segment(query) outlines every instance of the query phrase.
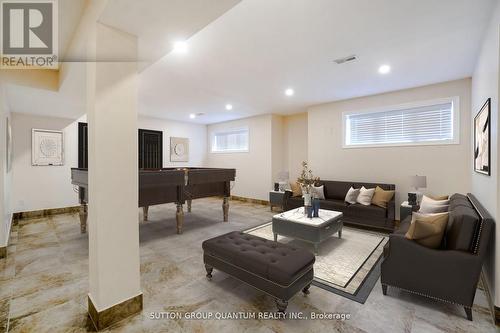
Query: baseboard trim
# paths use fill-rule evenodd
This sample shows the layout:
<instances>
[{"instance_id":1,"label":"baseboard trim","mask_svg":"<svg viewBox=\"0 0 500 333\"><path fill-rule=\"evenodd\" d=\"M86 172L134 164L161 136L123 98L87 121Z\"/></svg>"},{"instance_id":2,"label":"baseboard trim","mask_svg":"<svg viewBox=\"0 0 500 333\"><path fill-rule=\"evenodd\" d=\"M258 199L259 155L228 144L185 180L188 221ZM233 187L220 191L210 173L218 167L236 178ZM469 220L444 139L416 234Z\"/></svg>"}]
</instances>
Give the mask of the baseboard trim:
<instances>
[{"instance_id":1,"label":"baseboard trim","mask_svg":"<svg viewBox=\"0 0 500 333\"><path fill-rule=\"evenodd\" d=\"M14 220L18 220L34 218L39 218L48 216L55 215L70 213L74 213L79 212L80 206L71 206L69 207L57 208L38 210L22 212L14 213Z\"/></svg>"},{"instance_id":2,"label":"baseboard trim","mask_svg":"<svg viewBox=\"0 0 500 333\"><path fill-rule=\"evenodd\" d=\"M142 311L143 307L143 295L142 293L138 295L113 306L101 311L98 311L92 301L90 296L88 296L88 310L89 316L96 330L102 330L111 326L117 323L126 318L138 313Z\"/></svg>"},{"instance_id":3,"label":"baseboard trim","mask_svg":"<svg viewBox=\"0 0 500 333\"><path fill-rule=\"evenodd\" d=\"M10 215L9 219L8 217L9 223L6 234L6 238L4 246L0 246L0 259L6 258L7 256L7 250L10 240L10 236L12 228L15 224L15 222L13 214L10 214Z\"/></svg>"},{"instance_id":4,"label":"baseboard trim","mask_svg":"<svg viewBox=\"0 0 500 333\"><path fill-rule=\"evenodd\" d=\"M494 300L490 291L488 283L487 284L484 271L482 268L480 276L481 284L485 293L490 309L493 321L495 325L500 327L500 308L498 307L494 304Z\"/></svg>"},{"instance_id":5,"label":"baseboard trim","mask_svg":"<svg viewBox=\"0 0 500 333\"><path fill-rule=\"evenodd\" d=\"M245 202L259 204L269 206L269 201L257 199L243 197L231 195L233 196L230 197L232 201L233 200Z\"/></svg>"}]
</instances>

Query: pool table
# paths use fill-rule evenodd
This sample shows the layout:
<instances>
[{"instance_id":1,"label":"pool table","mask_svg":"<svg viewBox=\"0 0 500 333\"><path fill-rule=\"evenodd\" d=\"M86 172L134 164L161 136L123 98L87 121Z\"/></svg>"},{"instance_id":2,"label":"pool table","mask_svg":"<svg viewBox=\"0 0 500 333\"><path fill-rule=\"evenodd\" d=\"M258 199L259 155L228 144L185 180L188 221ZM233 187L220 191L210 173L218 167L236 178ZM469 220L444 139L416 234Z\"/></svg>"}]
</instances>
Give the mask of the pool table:
<instances>
[{"instance_id":1,"label":"pool table","mask_svg":"<svg viewBox=\"0 0 500 333\"><path fill-rule=\"evenodd\" d=\"M223 221L227 223L228 217L230 190L230 182L235 180L236 169L209 168L187 168L181 168L143 169L139 170L139 199L138 206L143 208L144 220L148 220L148 210L149 206L168 203L175 203L177 207L176 215L177 229L178 234L182 233L184 218L183 205L187 203L187 211L191 212L193 199L215 196L219 196L223 197ZM79 187L80 215L81 232L85 234L87 225L88 199L88 169L76 168L71 169L72 184Z\"/></svg>"}]
</instances>

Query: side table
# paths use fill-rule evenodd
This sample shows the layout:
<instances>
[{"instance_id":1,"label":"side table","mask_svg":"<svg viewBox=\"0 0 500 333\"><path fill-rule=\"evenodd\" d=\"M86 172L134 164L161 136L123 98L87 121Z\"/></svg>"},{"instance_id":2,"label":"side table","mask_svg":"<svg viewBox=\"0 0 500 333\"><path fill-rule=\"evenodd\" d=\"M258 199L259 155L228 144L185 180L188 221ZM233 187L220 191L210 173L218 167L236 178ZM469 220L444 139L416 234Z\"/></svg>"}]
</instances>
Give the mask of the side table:
<instances>
[{"instance_id":1,"label":"side table","mask_svg":"<svg viewBox=\"0 0 500 333\"><path fill-rule=\"evenodd\" d=\"M282 210L284 209L283 205L283 201L285 192L277 191L270 191L269 194L269 199L271 211L272 211L274 206L276 206L280 208Z\"/></svg>"}]
</instances>

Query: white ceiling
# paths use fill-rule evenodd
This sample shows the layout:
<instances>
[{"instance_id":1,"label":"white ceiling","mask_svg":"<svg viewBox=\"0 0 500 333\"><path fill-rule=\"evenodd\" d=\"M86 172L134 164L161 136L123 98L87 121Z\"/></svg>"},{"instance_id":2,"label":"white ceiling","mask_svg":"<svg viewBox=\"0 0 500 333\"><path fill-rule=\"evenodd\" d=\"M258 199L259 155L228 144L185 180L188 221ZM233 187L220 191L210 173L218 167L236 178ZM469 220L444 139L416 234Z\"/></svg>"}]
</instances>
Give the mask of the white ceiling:
<instances>
[{"instance_id":1,"label":"white ceiling","mask_svg":"<svg viewBox=\"0 0 500 333\"><path fill-rule=\"evenodd\" d=\"M159 59L171 51L173 43L178 40L183 40L189 38L242 0L140 0L110 0L100 18L101 22L138 37L138 58L141 62L140 70Z\"/></svg>"},{"instance_id":2,"label":"white ceiling","mask_svg":"<svg viewBox=\"0 0 500 333\"><path fill-rule=\"evenodd\" d=\"M287 114L303 110L309 105L413 87L471 76L484 29L489 19L492 0L349 0L288 0L245 0L189 40L189 53L185 55L169 54L141 74L140 93L140 112L148 115L189 121L188 114L201 112L207 114L194 121L202 123L210 123L270 112ZM355 54L359 57L356 62L340 65L333 63L333 59ZM377 71L379 65L386 63L392 65L392 73L382 77ZM295 88L295 96L288 98L282 92L289 86ZM235 107L229 112L223 109L228 101Z\"/></svg>"},{"instance_id":3,"label":"white ceiling","mask_svg":"<svg viewBox=\"0 0 500 333\"><path fill-rule=\"evenodd\" d=\"M210 123L266 113L295 113L315 104L402 89L471 76L481 40L494 0L349 0L244 0L207 26L185 12L182 17L190 23L203 29L197 33L190 27L191 34L162 25L158 21L175 19L163 7L166 1L147 0L150 6L143 11L135 0L112 0L113 10L121 19L114 17L112 12L105 12L103 20L127 31L152 38L146 43L139 39L144 57L155 58L162 52L168 52L173 39L188 35L189 52L184 55L169 53L140 73L139 112L146 115L177 120ZM66 79L59 92L51 92L22 87L8 87L8 98L13 111L75 118L84 112L84 71L75 69L72 77ZM352 54L359 56L357 61L342 65L333 64L334 59ZM376 70L383 62L392 65L392 72L382 77ZM282 93L286 87L293 87L296 93L291 99ZM202 112L206 114L194 120L189 120L189 114ZM150 31L152 26L166 29L157 34ZM226 102L234 105L232 112L224 109ZM238 1L224 0L223 6L230 6ZM171 0L166 3L179 4L187 1ZM203 0L189 0L200 6ZM207 17L214 18L215 14L209 10ZM130 16L130 12L143 14ZM128 7L119 7L128 2Z\"/></svg>"}]
</instances>

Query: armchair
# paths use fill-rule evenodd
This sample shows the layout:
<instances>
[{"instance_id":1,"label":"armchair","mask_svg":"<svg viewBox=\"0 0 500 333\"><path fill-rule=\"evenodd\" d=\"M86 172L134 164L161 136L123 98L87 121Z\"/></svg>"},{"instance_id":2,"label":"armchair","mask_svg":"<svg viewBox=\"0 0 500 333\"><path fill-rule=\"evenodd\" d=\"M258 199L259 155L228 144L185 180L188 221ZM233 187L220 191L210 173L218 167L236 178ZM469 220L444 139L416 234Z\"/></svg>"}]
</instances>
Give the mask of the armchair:
<instances>
[{"instance_id":1,"label":"armchair","mask_svg":"<svg viewBox=\"0 0 500 333\"><path fill-rule=\"evenodd\" d=\"M489 242L494 226L493 219L472 194L467 195L469 202L463 200L465 196L454 195L461 200L459 204L450 203L450 220L444 240L444 246L439 249L430 249L404 237L411 221L410 219L403 221L400 230L390 235L390 239L387 246L384 250L384 259L381 269L381 282L384 296L389 285L407 291L438 300L463 305L468 319L472 321L472 306L483 263L487 255ZM464 226L465 219L469 223L477 222L474 228L475 234L471 239L469 251L456 249L456 245L450 237L463 237L459 231L471 230ZM454 213L452 221L452 212L455 208L461 215L465 208L467 219ZM470 218L472 213L476 214L476 220ZM466 207L467 202L471 207Z\"/></svg>"}]
</instances>

